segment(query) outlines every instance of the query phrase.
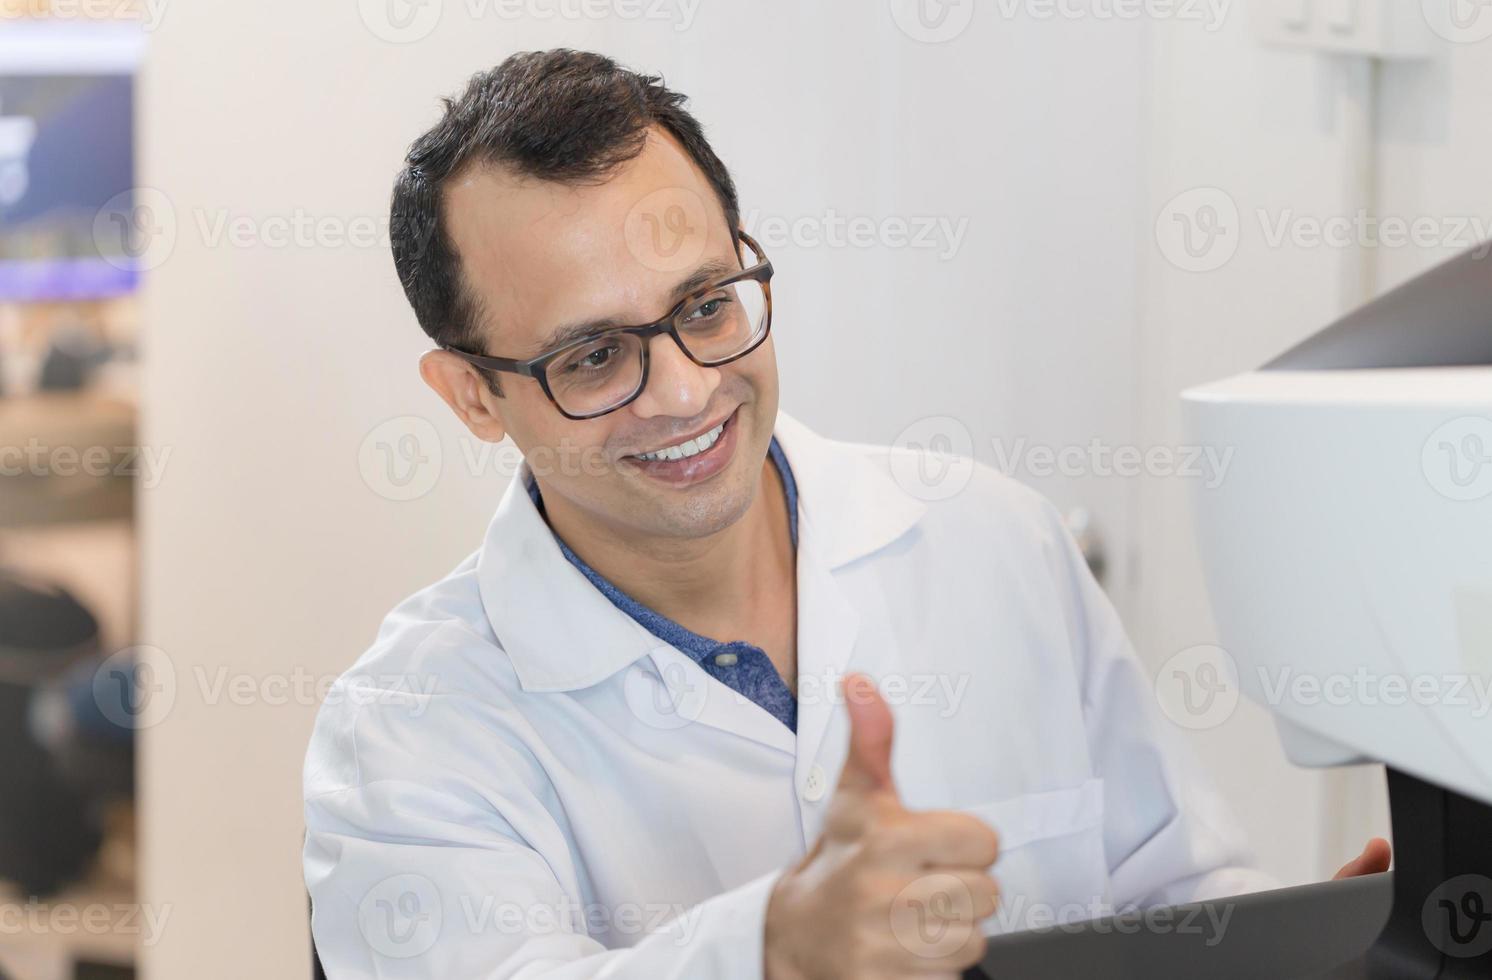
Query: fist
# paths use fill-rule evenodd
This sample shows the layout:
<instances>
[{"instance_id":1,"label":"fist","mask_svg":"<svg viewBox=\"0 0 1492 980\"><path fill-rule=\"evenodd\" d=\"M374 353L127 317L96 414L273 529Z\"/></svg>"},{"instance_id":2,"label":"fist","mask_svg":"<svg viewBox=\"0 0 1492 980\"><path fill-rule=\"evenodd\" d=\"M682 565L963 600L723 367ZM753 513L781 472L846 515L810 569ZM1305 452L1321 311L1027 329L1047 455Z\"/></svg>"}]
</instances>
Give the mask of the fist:
<instances>
[{"instance_id":1,"label":"fist","mask_svg":"<svg viewBox=\"0 0 1492 980\"><path fill-rule=\"evenodd\" d=\"M769 901L764 942L767 980L890 980L909 977L957 979L961 972L981 960L986 944L978 923L996 910L999 891L989 869L1000 854L996 831L972 815L950 811L911 812L902 805L891 775L892 715L873 683L863 675L849 675L842 686L851 726L850 752L826 816L823 833L803 861L780 878Z\"/></svg>"}]
</instances>

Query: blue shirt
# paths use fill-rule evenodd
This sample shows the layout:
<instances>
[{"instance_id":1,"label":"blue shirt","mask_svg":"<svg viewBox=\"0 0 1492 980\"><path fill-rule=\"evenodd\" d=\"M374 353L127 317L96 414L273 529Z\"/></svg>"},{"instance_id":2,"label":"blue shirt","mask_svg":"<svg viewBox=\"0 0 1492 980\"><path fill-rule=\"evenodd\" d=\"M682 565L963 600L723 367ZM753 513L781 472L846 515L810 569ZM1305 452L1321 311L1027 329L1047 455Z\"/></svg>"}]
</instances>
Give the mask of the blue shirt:
<instances>
[{"instance_id":1,"label":"blue shirt","mask_svg":"<svg viewBox=\"0 0 1492 980\"><path fill-rule=\"evenodd\" d=\"M689 656L709 675L755 703L796 733L797 701L762 648L743 641L722 642L697 634L630 597L584 562L559 536L554 536L564 556L609 600L655 636ZM768 451L784 486L793 546L797 546L797 490L791 469L774 435ZM542 514L543 505L537 484L530 481L528 488L531 497Z\"/></svg>"}]
</instances>

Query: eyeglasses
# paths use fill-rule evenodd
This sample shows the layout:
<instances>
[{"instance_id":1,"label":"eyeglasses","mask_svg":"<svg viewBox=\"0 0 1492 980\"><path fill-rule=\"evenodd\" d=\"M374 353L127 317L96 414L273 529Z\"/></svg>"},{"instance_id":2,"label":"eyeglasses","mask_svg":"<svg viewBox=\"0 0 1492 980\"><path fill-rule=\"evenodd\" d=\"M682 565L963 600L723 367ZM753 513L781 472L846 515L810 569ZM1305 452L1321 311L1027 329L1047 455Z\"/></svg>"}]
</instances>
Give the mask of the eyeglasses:
<instances>
[{"instance_id":1,"label":"eyeglasses","mask_svg":"<svg viewBox=\"0 0 1492 980\"><path fill-rule=\"evenodd\" d=\"M564 417L574 420L594 419L631 403L645 389L649 371L649 340L666 332L692 362L703 367L721 366L749 354L765 341L770 330L772 265L756 242L742 230L738 238L751 251L754 263L693 290L666 316L650 324L606 329L525 361L476 354L442 344L443 348L477 367L534 378Z\"/></svg>"}]
</instances>

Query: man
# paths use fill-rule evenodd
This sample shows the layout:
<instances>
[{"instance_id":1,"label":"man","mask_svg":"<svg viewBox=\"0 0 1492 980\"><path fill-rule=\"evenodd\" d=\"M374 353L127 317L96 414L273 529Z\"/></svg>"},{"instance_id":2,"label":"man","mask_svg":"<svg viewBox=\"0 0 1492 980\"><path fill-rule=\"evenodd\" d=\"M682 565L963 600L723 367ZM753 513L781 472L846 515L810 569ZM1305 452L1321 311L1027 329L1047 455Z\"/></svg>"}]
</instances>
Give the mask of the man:
<instances>
[{"instance_id":1,"label":"man","mask_svg":"<svg viewBox=\"0 0 1492 980\"><path fill-rule=\"evenodd\" d=\"M479 440L511 438L526 457L478 549L448 577L400 604L322 710L306 762L306 869L319 951L331 977L704 978L951 977L981 956L985 932L1270 886L1247 859L1223 807L1162 721L1120 624L1048 502L987 469L949 500L919 501L895 479L909 454L828 442L781 413L771 332L771 261L740 227L735 185L677 94L598 55L561 50L517 55L476 78L411 150L392 201L395 266L421 325L438 346L421 360L421 375ZM1349 872L1387 864L1378 841Z\"/></svg>"}]
</instances>

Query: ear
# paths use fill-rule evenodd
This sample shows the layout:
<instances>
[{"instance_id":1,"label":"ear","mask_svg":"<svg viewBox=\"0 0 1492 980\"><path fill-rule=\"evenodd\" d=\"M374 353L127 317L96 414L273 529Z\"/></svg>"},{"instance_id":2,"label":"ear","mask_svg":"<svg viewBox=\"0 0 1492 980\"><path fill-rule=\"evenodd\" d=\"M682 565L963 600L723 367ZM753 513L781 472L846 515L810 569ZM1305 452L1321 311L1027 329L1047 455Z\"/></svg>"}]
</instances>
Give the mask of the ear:
<instances>
[{"instance_id":1,"label":"ear","mask_svg":"<svg viewBox=\"0 0 1492 980\"><path fill-rule=\"evenodd\" d=\"M476 368L458 357L444 350L429 350L420 357L419 368L421 377L445 402L477 438L493 443L500 442L506 434L506 428L497 411L499 396L494 394Z\"/></svg>"}]
</instances>

